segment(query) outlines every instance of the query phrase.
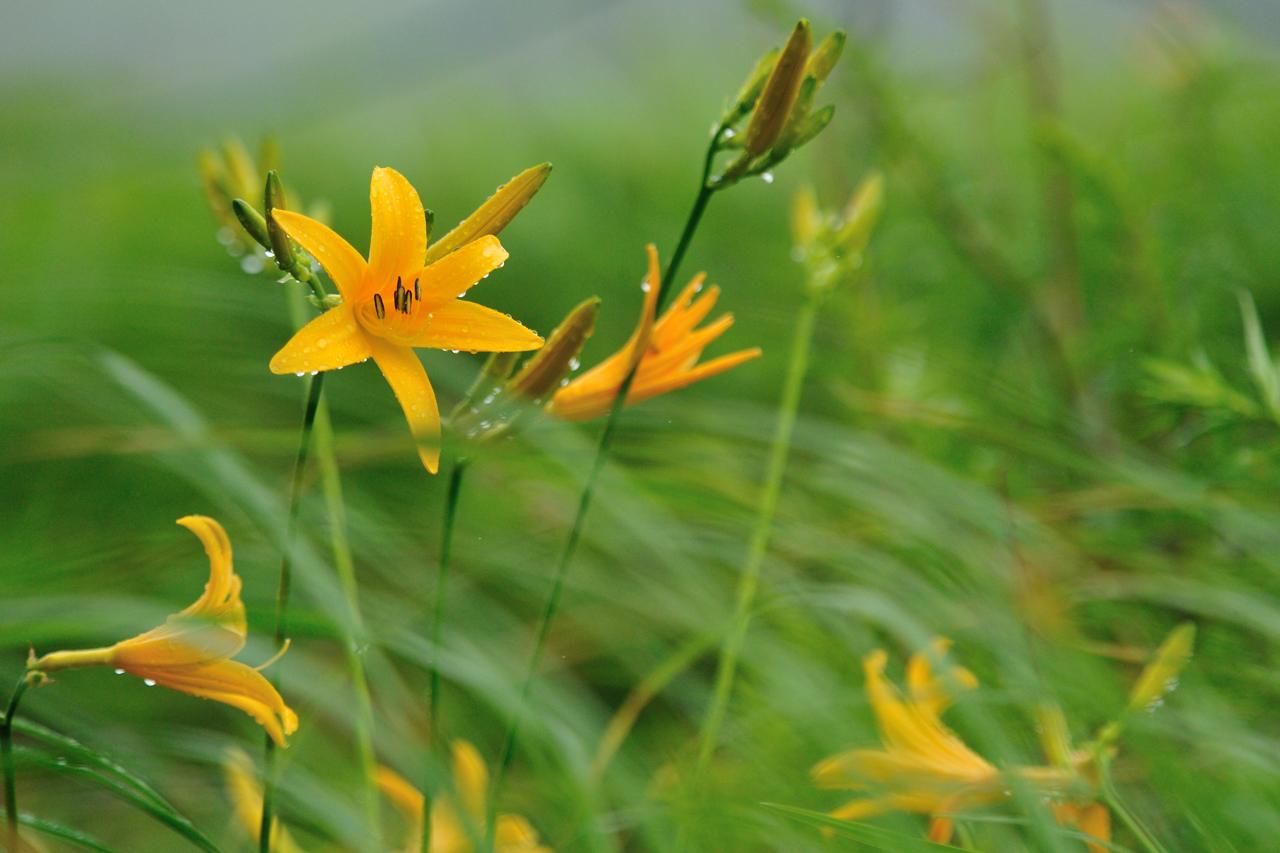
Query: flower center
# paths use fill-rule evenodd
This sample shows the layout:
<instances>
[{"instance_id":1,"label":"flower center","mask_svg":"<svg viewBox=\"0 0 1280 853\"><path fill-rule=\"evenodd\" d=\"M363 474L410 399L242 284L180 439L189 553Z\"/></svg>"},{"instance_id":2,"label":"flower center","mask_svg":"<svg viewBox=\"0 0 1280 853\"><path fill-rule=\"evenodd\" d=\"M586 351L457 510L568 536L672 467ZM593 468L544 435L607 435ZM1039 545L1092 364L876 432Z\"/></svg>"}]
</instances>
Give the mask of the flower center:
<instances>
[{"instance_id":1,"label":"flower center","mask_svg":"<svg viewBox=\"0 0 1280 853\"><path fill-rule=\"evenodd\" d=\"M372 333L393 342L410 345L420 334L433 314L421 305L421 288L419 279L415 278L411 286L405 287L402 276L397 276L394 291L389 288L376 294L360 307L359 318L363 326ZM389 296L391 305L387 304Z\"/></svg>"}]
</instances>

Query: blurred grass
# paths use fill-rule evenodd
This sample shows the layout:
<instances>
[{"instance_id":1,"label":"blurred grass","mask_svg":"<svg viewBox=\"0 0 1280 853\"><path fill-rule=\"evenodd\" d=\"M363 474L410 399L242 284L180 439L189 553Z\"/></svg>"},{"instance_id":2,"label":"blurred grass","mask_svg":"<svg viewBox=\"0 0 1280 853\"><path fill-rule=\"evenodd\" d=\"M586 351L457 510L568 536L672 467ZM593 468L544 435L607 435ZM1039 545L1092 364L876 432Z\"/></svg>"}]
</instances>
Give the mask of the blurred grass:
<instances>
[{"instance_id":1,"label":"blurred grass","mask_svg":"<svg viewBox=\"0 0 1280 853\"><path fill-rule=\"evenodd\" d=\"M878 644L896 660L940 632L985 686L961 706L957 725L983 754L1015 764L1039 760L1029 710L1046 697L1061 703L1079 740L1117 713L1144 654L1183 618L1199 623L1198 651L1170 701L1127 731L1115 772L1128 802L1169 849L1266 850L1280 829L1275 665L1280 644L1276 424L1153 399L1145 361L1207 355L1233 386L1252 394L1236 290L1254 295L1265 331L1279 331L1280 79L1266 5L1195 9L1188 25L1147 3L1057 5L1064 113L1052 126L1030 126L1014 10L1004 3L919 3L812 6L815 22L850 26L850 54L827 90L839 106L834 128L768 184L747 185L715 200L687 268L708 269L739 319L725 348L761 344L764 360L628 413L594 508L503 806L526 814L556 849L667 849L680 821L693 821L699 849L802 850L821 846L816 830L760 802L827 810L843 800L810 787L807 768L835 750L877 742L856 661ZM336 228L363 246L368 170L377 163L404 170L447 228L511 173L546 158L557 164L547 188L503 237L513 261L484 284L486 301L544 331L586 294L605 297L587 365L616 347L634 320L646 240L668 249L692 193L702 136L722 98L798 9L716 3L694 15L677 4L556 2L536 9L495 3L381 6L367 13L308 5L225 4L181 12L139 2L106 11L25 6L0 36L0 294L0 463L7 499L0 504L0 682L13 681L31 642L40 650L116 639L187 603L203 581L203 559L171 521L193 511L219 516L232 535L254 634L245 659L264 660L301 383L267 374L266 361L289 332L281 286L243 274L217 243L195 179L194 152L230 133L278 136L290 186L333 204ZM691 639L725 625L763 465L801 273L788 259L786 199L806 179L834 205L872 165L886 170L890 205L873 241L866 284L827 303L763 588L719 757L704 791L680 788L714 672L711 655L699 657L643 713L599 786L588 775L599 734L630 689ZM595 433L549 424L478 459L462 497L443 661L445 729L494 757ZM328 381L370 645L380 756L416 779L424 731L426 620L444 483L422 476L394 401L370 368L353 368ZM29 694L23 713L112 755L154 783L213 837L238 850L215 764L225 743L258 736L236 712L88 670ZM286 759L284 817L302 838L361 843L347 686L336 630L345 612L327 558L322 500L314 487L302 511L311 553L300 565L298 639L279 671L304 724ZM1034 321L1047 265L1037 157L1066 168L1073 186L1085 325L1062 348L1079 393L1063 394ZM23 809L91 832L115 849L177 849L176 836L68 777L32 771L21 776ZM446 404L469 382L473 358L425 355ZM1016 849L1028 839L999 824L974 825L984 849ZM882 826L918 835L919 821L900 816ZM1006 269L1029 293L1013 291L992 269Z\"/></svg>"}]
</instances>

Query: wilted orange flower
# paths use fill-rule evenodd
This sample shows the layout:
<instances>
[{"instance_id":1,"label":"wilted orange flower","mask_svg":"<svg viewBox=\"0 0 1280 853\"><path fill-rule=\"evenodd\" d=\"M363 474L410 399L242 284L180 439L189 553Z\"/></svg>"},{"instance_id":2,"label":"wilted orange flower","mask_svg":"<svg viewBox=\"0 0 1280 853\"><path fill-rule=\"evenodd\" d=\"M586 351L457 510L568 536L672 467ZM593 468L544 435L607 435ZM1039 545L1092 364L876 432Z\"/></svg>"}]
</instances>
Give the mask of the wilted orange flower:
<instances>
[{"instance_id":1,"label":"wilted orange flower","mask_svg":"<svg viewBox=\"0 0 1280 853\"><path fill-rule=\"evenodd\" d=\"M867 695L883 741L883 749L857 749L835 755L817 764L812 772L816 784L823 788L869 790L872 794L852 801L830 813L838 819L856 821L894 810L935 815L928 834L932 841L945 842L952 836L952 820L940 815L1000 801L1009 797L1009 784L1000 770L968 747L960 737L942 722L941 715L951 703L948 683L972 689L978 682L969 670L954 666L946 678L935 675L931 660L944 658L949 642L938 638L929 652L918 652L910 658L906 673L909 696L905 698L884 674L887 657L883 650L876 650L864 658ZM1023 767L1011 771L1055 800L1052 811L1057 819L1105 842L1110 840L1109 815L1104 807L1091 801L1075 802L1072 796L1090 788L1082 773L1091 757L1083 752L1072 755L1070 767ZM1093 853L1100 853L1106 848L1090 844Z\"/></svg>"},{"instance_id":2,"label":"wilted orange flower","mask_svg":"<svg viewBox=\"0 0 1280 853\"><path fill-rule=\"evenodd\" d=\"M247 629L244 605L240 598L241 580L233 570L231 544L222 526L216 520L203 516L187 516L176 521L199 537L210 559L210 577L200 597L184 610L173 615L157 628L105 648L54 652L31 662L27 668L45 673L87 666L108 666L162 686L236 707L253 717L281 747L287 746L286 737L297 729L298 719L269 681L255 669L231 659L245 644Z\"/></svg>"},{"instance_id":3,"label":"wilted orange flower","mask_svg":"<svg viewBox=\"0 0 1280 853\"><path fill-rule=\"evenodd\" d=\"M271 359L270 368L276 374L317 372L336 369L373 358L399 400L427 471L436 473L439 459L440 419L436 397L414 347L477 351L520 351L540 348L543 339L503 313L460 299L471 287L505 262L508 254L490 230L461 228L476 238L455 247L446 235L447 253L429 252L425 211L417 193L403 176L391 168L376 168L371 181L372 230L368 261L330 228L302 214L280 210L272 214L285 231L323 266L342 294L342 303L308 323Z\"/></svg>"},{"instance_id":4,"label":"wilted orange flower","mask_svg":"<svg viewBox=\"0 0 1280 853\"><path fill-rule=\"evenodd\" d=\"M455 740L452 745L454 789L470 824L470 833L452 797L440 795L432 801L430 853L473 853L472 835L484 836L489 779L487 767L475 747L464 740ZM424 827L424 798L421 792L389 767L379 767L375 781L401 814L408 828L401 850L405 853L419 853ZM537 833L525 818L511 813L498 816L494 836L496 853L551 853L551 848L541 845Z\"/></svg>"},{"instance_id":5,"label":"wilted orange flower","mask_svg":"<svg viewBox=\"0 0 1280 853\"><path fill-rule=\"evenodd\" d=\"M557 391L546 410L559 418L575 421L587 420L608 412L631 368L639 361L639 368L627 396L627 404L634 404L726 371L761 354L759 347L740 351L697 364L704 348L729 329L733 322L732 314L724 314L703 328L694 328L712 311L720 289L714 285L698 296L706 275L701 273L694 277L659 319L655 320L660 274L656 247L651 244L646 247L649 265L643 284L644 302L637 327L628 341L620 350Z\"/></svg>"}]
</instances>

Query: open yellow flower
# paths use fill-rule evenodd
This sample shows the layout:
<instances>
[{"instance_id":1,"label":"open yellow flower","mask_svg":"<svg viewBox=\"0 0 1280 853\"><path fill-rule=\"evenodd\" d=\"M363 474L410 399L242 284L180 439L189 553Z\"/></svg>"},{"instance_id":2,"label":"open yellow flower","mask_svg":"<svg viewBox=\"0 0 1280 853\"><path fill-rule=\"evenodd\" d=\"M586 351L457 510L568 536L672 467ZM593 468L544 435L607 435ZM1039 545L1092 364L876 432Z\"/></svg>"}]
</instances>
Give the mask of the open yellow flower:
<instances>
[{"instance_id":1,"label":"open yellow flower","mask_svg":"<svg viewBox=\"0 0 1280 853\"><path fill-rule=\"evenodd\" d=\"M864 658L867 695L882 738L883 749L856 749L829 757L813 768L812 775L818 787L870 791L870 795L856 799L830 812L837 819L856 821L892 811L907 811L935 816L928 833L931 841L948 842L953 829L951 820L942 815L1004 800L1009 796L1009 784L1000 770L967 746L961 738L941 721L941 714L951 705L950 684L972 689L978 682L969 670L956 666L944 677L935 673L931 661L943 658L950 643L938 638L929 652L918 652L909 659L906 675L909 696L904 697L884 675L887 657L883 650L876 650ZM1011 771L1053 799L1054 817L1106 842L1110 839L1109 816L1104 807L1090 801L1076 803L1071 796L1089 785L1081 773L1090 756L1078 752L1069 767L1024 767ZM1089 845L1096 852L1105 848Z\"/></svg>"},{"instance_id":2,"label":"open yellow flower","mask_svg":"<svg viewBox=\"0 0 1280 853\"><path fill-rule=\"evenodd\" d=\"M454 247L455 230L442 241L447 253L429 252L425 212L417 192L401 174L390 168L375 168L371 181L372 229L368 261L326 225L301 214L282 210L272 213L281 227L322 265L341 293L342 303L308 323L271 359L270 370L277 374L318 372L336 369L373 358L401 404L425 467L434 474L439 463L440 419L435 393L414 347L477 351L522 351L540 348L543 339L505 314L460 298L475 284L502 265L509 255L492 232L510 218L496 219L492 230L466 228L466 236L475 238Z\"/></svg>"},{"instance_id":3,"label":"open yellow flower","mask_svg":"<svg viewBox=\"0 0 1280 853\"><path fill-rule=\"evenodd\" d=\"M287 746L286 737L297 729L298 719L269 681L256 669L230 659L244 647L247 630L245 609L240 597L241 579L233 572L231 544L222 526L211 517L189 515L176 521L199 537L210 560L210 577L200 597L187 608L169 617L161 626L108 647L51 653L31 662L27 668L45 673L87 666L108 666L162 686L236 707L253 717L281 747Z\"/></svg>"},{"instance_id":4,"label":"open yellow flower","mask_svg":"<svg viewBox=\"0 0 1280 853\"><path fill-rule=\"evenodd\" d=\"M733 325L732 314L724 314L701 329L694 328L710 313L718 298L720 288L712 286L699 296L706 274L700 273L694 277L660 318L655 319L660 273L656 247L651 244L646 247L648 258L648 272L642 284L644 301L639 321L630 339L621 349L556 392L547 408L548 412L565 420L582 421L607 413L632 367L639 361L639 367L625 401L632 404L675 390L726 371L761 354L760 348L745 349L698 364L703 350Z\"/></svg>"},{"instance_id":5,"label":"open yellow flower","mask_svg":"<svg viewBox=\"0 0 1280 853\"><path fill-rule=\"evenodd\" d=\"M454 789L465 815L460 814L453 797L438 796L432 801L430 849L432 853L473 853L472 833L484 836L489 777L487 767L475 747L464 740L455 740L452 745ZM424 827L424 796L419 790L390 768L380 766L376 780L380 788L401 814L408 829L401 849L406 853L419 853ZM551 848L540 844L537 833L525 818L511 814L498 815L495 831L495 853L551 853ZM464 823L464 819L470 822L471 834Z\"/></svg>"}]
</instances>

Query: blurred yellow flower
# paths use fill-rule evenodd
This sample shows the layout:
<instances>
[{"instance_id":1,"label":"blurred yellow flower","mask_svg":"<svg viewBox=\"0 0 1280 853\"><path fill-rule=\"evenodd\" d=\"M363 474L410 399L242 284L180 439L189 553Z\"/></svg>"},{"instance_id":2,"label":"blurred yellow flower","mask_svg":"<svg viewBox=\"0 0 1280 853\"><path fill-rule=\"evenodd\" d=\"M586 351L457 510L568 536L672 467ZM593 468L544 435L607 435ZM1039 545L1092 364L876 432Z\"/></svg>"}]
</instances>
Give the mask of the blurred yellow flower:
<instances>
[{"instance_id":1,"label":"blurred yellow flower","mask_svg":"<svg viewBox=\"0 0 1280 853\"><path fill-rule=\"evenodd\" d=\"M228 790L236 820L250 838L256 838L260 832L263 801L262 787L255 774L253 762L243 750L233 747L226 751L223 762L224 779ZM276 853L302 853L302 849L285 829L273 817L270 849Z\"/></svg>"},{"instance_id":2,"label":"blurred yellow flower","mask_svg":"<svg viewBox=\"0 0 1280 853\"><path fill-rule=\"evenodd\" d=\"M833 789L872 790L872 795L853 800L830 813L836 818L855 822L894 810L934 815L928 838L945 843L952 837L952 821L944 814L1001 801L1009 797L1009 784L1000 770L968 747L960 737L943 723L940 716L951 705L950 684L972 690L978 681L966 668L954 667L943 677L934 672L932 661L944 659L949 642L938 638L929 651L913 654L905 671L909 695L905 697L884 675L888 655L876 649L864 659L867 695L879 729L884 748L851 750L827 758L813 768L812 775L817 786ZM1104 807L1091 801L1075 802L1074 795L1091 786L1082 774L1091 756L1082 752L1070 756L1070 767L1021 767L1011 771L1052 799L1054 817L1106 842L1110 837L1109 816ZM1090 845L1095 853L1106 848Z\"/></svg>"},{"instance_id":3,"label":"blurred yellow flower","mask_svg":"<svg viewBox=\"0 0 1280 853\"><path fill-rule=\"evenodd\" d=\"M297 729L298 719L269 681L256 669L230 659L244 647L247 630L244 606L240 598L241 580L233 571L231 543L219 522L204 516L186 516L176 522L192 531L202 542L210 561L210 577L201 596L184 610L169 617L161 626L105 648L54 652L31 662L27 668L45 673L86 666L108 666L162 686L236 707L253 717L281 747L287 746L286 737Z\"/></svg>"},{"instance_id":4,"label":"blurred yellow flower","mask_svg":"<svg viewBox=\"0 0 1280 853\"><path fill-rule=\"evenodd\" d=\"M712 286L695 299L705 279L705 273L696 275L662 316L654 321L660 278L657 250L651 243L646 249L648 256L648 272L643 283L644 303L637 327L628 341L621 349L555 393L547 409L553 415L571 421L588 420L608 412L626 377L638 360L639 368L627 396L627 404L634 404L726 371L761 354L759 347L742 350L698 365L703 349L733 325L733 315L725 314L701 329L694 329L711 311L719 295L719 287Z\"/></svg>"},{"instance_id":5,"label":"blurred yellow flower","mask_svg":"<svg viewBox=\"0 0 1280 853\"><path fill-rule=\"evenodd\" d=\"M472 286L503 264L508 255L493 233L505 224L541 184L526 181L504 194L506 187L487 203L443 240L447 253L429 252L426 216L417 192L402 175L390 168L376 168L371 181L372 230L368 261L326 225L299 213L281 210L272 212L280 226L322 265L341 293L342 303L308 323L271 359L270 370L276 374L324 372L373 358L401 404L425 467L434 474L439 466L440 417L435 394L414 347L497 352L532 350L542 346L542 338L503 313L460 299ZM454 245L459 235L468 241Z\"/></svg>"},{"instance_id":6,"label":"blurred yellow flower","mask_svg":"<svg viewBox=\"0 0 1280 853\"><path fill-rule=\"evenodd\" d=\"M430 851L434 853L471 853L474 849L472 834L484 836L489 778L488 770L475 747L464 740L454 740L452 747L454 789L466 816L460 814L454 800L448 796L437 797L432 801ZM393 770L384 766L379 768L376 781L379 787L401 814L408 829L401 850L405 853L419 853L424 827L424 798L421 792ZM518 815L505 814L498 816L495 832L495 853L551 853L551 848L541 845L536 832L526 819ZM470 834L464 820L470 823Z\"/></svg>"}]
</instances>

